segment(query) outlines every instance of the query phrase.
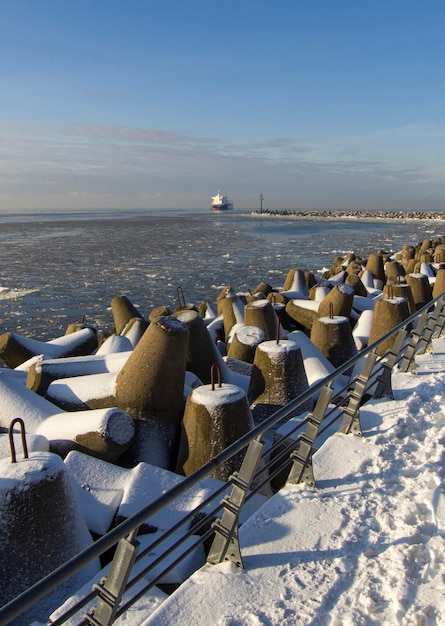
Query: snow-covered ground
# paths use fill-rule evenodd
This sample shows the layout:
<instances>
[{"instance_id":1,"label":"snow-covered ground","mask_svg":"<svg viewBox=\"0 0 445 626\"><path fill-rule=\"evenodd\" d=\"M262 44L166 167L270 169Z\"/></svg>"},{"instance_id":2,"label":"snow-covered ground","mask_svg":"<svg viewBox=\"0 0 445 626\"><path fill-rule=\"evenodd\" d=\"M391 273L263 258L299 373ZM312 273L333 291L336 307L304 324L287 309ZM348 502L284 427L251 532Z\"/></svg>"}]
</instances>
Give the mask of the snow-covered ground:
<instances>
[{"instance_id":1,"label":"snow-covered ground","mask_svg":"<svg viewBox=\"0 0 445 626\"><path fill-rule=\"evenodd\" d=\"M383 399L368 402L360 411L364 437L336 434L314 455L314 470L318 488L314 490L304 486L288 486L270 499L240 530L240 542L244 566L243 570L228 562L218 565L206 565L195 573L144 621L135 611L135 622L128 614L125 623L159 626L212 625L227 626L299 624L306 625L352 626L381 624L430 625L445 624L445 497L443 491L445 461L445 340L434 340L434 353L417 358L418 374L394 374L393 379L394 400Z\"/></svg>"}]
</instances>

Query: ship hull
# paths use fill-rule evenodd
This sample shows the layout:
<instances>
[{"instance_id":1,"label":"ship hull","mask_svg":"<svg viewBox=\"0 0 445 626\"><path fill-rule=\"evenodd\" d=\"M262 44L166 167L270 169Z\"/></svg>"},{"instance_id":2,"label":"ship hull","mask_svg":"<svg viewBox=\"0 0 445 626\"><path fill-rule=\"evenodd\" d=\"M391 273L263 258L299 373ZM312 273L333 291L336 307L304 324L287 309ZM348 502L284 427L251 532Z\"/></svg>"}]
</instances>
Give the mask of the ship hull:
<instances>
[{"instance_id":1,"label":"ship hull","mask_svg":"<svg viewBox=\"0 0 445 626\"><path fill-rule=\"evenodd\" d=\"M227 204L229 205L211 206L211 210L214 211L226 211L234 209L232 204Z\"/></svg>"}]
</instances>

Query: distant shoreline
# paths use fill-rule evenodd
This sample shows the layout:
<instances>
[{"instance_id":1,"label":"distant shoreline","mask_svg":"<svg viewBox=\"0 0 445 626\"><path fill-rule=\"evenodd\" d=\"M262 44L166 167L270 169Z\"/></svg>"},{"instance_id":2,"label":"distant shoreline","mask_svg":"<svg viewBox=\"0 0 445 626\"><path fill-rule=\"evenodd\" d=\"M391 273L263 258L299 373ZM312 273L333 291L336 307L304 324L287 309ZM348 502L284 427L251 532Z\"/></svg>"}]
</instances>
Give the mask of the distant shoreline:
<instances>
[{"instance_id":1,"label":"distant shoreline","mask_svg":"<svg viewBox=\"0 0 445 626\"><path fill-rule=\"evenodd\" d=\"M261 211L257 210L252 212L250 215L264 217L273 217L277 216L290 217L300 217L341 218L387 219L412 219L435 220L441 220L445 219L445 213L437 211L370 211L348 210L280 210L264 209Z\"/></svg>"}]
</instances>

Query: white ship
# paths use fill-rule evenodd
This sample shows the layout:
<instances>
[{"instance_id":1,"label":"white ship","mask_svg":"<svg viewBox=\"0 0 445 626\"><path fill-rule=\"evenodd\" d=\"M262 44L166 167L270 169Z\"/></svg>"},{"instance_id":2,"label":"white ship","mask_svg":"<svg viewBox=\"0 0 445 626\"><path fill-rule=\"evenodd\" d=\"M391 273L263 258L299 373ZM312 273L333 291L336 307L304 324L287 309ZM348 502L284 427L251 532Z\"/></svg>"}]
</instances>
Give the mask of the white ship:
<instances>
[{"instance_id":1,"label":"white ship","mask_svg":"<svg viewBox=\"0 0 445 626\"><path fill-rule=\"evenodd\" d=\"M220 191L216 195L211 198L212 202L211 203L211 209L216 211L225 210L229 210L233 209L233 203L229 200L227 196L222 195Z\"/></svg>"}]
</instances>

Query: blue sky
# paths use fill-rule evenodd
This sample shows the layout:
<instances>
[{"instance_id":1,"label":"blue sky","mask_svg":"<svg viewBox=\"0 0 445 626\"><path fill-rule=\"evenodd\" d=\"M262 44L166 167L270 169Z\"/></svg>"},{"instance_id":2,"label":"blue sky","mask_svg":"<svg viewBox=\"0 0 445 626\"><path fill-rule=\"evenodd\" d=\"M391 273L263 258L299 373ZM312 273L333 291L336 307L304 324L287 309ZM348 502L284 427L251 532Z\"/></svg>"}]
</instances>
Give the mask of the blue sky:
<instances>
[{"instance_id":1,"label":"blue sky","mask_svg":"<svg viewBox=\"0 0 445 626\"><path fill-rule=\"evenodd\" d=\"M336 208L445 209L445 1L435 0L145 0L0 0L0 209L186 207L208 209L211 195L220 189L234 200L235 208L257 208L261 192L267 208Z\"/></svg>"}]
</instances>

